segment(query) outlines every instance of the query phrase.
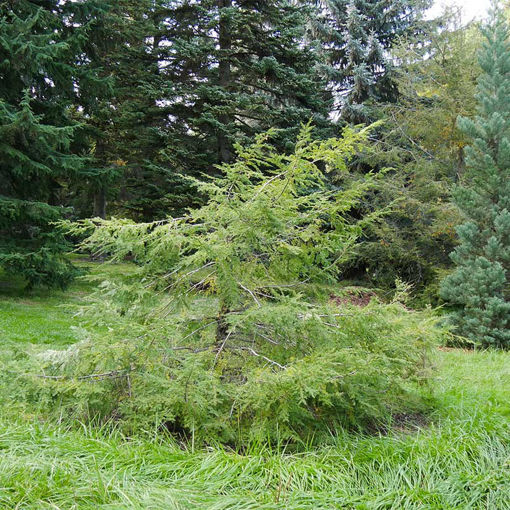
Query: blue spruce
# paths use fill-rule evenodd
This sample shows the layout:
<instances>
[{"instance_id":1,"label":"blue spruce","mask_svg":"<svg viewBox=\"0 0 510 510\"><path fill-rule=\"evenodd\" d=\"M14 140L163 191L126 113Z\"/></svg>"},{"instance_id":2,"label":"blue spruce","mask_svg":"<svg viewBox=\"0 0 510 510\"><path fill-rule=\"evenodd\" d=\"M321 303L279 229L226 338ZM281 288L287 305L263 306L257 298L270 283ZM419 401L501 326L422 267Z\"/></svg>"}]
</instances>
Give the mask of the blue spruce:
<instances>
[{"instance_id":1,"label":"blue spruce","mask_svg":"<svg viewBox=\"0 0 510 510\"><path fill-rule=\"evenodd\" d=\"M460 243L451 256L457 269L443 281L442 296L455 307L451 320L459 334L485 346L510 347L510 131L510 29L500 9L495 6L492 11L489 24L483 31L485 39L480 55L482 73L478 85L478 114L474 119L460 118L458 122L461 129L472 138L473 142L465 151L467 168L463 184L456 189L454 195L455 201L465 217L465 221L457 230Z\"/></svg>"}]
</instances>

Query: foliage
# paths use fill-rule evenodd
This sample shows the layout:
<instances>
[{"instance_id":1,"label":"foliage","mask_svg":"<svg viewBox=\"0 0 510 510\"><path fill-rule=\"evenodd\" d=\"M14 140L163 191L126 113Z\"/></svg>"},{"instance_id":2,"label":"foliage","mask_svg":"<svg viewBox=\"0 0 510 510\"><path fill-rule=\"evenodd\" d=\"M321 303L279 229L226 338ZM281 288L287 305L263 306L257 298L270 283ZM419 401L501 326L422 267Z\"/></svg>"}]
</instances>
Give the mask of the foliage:
<instances>
[{"instance_id":1,"label":"foliage","mask_svg":"<svg viewBox=\"0 0 510 510\"><path fill-rule=\"evenodd\" d=\"M282 1L258 2L251 0L208 0L198 2L174 1L170 10L166 5L163 22L166 28L163 38L172 44L164 48L165 76L173 84L169 112L173 116L171 139L172 159L187 166L188 172L196 175L197 170L212 170L213 165L233 160L233 143L251 144L255 135L273 127L279 129L273 142L283 151L291 151L300 124L312 118L315 125L326 133L331 126L328 116L331 97L327 90L327 82L321 71L322 55L319 46L308 37L308 23L315 13L307 3Z\"/></svg>"},{"instance_id":2,"label":"foliage","mask_svg":"<svg viewBox=\"0 0 510 510\"><path fill-rule=\"evenodd\" d=\"M80 131L80 146L89 153L86 171L73 183L71 200L79 217L106 217L107 213L116 213L144 220L164 217L196 202L196 197L191 196L189 183L179 176L182 165L178 168L168 157L170 129L168 119L173 98L170 92L169 79L163 69L162 61L165 57L164 43L171 43L165 39L164 2L124 0L118 1L104 0L83 10L79 18L75 17L74 22L90 28L83 50L83 56L76 62L80 73L86 77L92 75L92 79L87 79L80 90L75 117L84 125Z\"/></svg>"},{"instance_id":3,"label":"foliage","mask_svg":"<svg viewBox=\"0 0 510 510\"><path fill-rule=\"evenodd\" d=\"M85 80L76 99L74 115L84 126L80 133L79 147L90 155L85 172L71 186L73 204L79 217L120 215L144 222L181 214L189 207L202 204L204 199L185 177L216 172L215 165L232 159L234 142L251 143L256 135L272 126L280 128L274 140L281 150L290 151L301 122L313 119L323 137L333 129L328 117L331 95L320 67L323 57L319 47L307 37L307 22L314 13L311 7L280 1L267 2L212 0L198 2L155 0L86 0L79 16L73 18L73 26L87 26L88 30L82 53L76 63L80 73L86 75L92 71L93 78Z\"/></svg>"},{"instance_id":4,"label":"foliage","mask_svg":"<svg viewBox=\"0 0 510 510\"><path fill-rule=\"evenodd\" d=\"M457 269L443 282L442 295L458 309L452 313L451 319L460 334L483 344L504 347L510 347L510 296L509 292L510 248L510 109L507 98L510 91L510 30L502 12L495 7L489 25L483 32L485 39L480 56L481 76L478 83L478 114L475 119L459 118L459 126L474 141L466 150L466 172L463 185L455 190L455 199L466 221L456 229L461 243L451 255Z\"/></svg>"},{"instance_id":5,"label":"foliage","mask_svg":"<svg viewBox=\"0 0 510 510\"><path fill-rule=\"evenodd\" d=\"M78 126L70 119L69 108L73 94L73 86L77 86L76 76L73 72L73 60L83 34L78 28L72 35L66 32L63 20L70 15L66 7L57 1L38 3L23 0L13 3L2 2L0 15L0 264L5 270L24 275L30 287L37 284L65 287L77 272L62 254L69 248L64 239L51 224L65 215L61 200L70 177L79 174L85 159L73 153L72 144Z\"/></svg>"},{"instance_id":6,"label":"foliage","mask_svg":"<svg viewBox=\"0 0 510 510\"><path fill-rule=\"evenodd\" d=\"M509 508L508 352L477 351L478 343L508 347L509 146L508 137L508 28L498 17L488 29L480 68L473 56L480 40L476 27L422 20L428 0L279 0L268 2L249 0L0 0L0 401L3 411L0 426L0 506L8 508L235 508ZM453 308L452 320L473 350L429 349L446 338L430 308L417 314L408 307L436 301L440 279L451 270L447 255L457 243L454 231L462 216L459 245L452 256L457 268L444 282L443 294ZM138 220L85 220L69 227L75 238L87 237L82 247L115 264L94 264L91 278L70 282L76 271L64 254L70 247L55 223L66 217L107 216L114 213ZM326 139L345 125L384 117L385 122L366 130L346 129L341 139ZM338 286L339 279L359 277L384 291ZM427 386L431 358L441 376ZM393 301L383 305L374 296L388 296L387 287L395 287ZM312 118L318 129L305 128L296 144L300 123ZM480 71L478 116L475 112L474 87ZM70 292L43 288L71 284ZM453 185L456 205L449 201Z\"/></svg>"},{"instance_id":7,"label":"foliage","mask_svg":"<svg viewBox=\"0 0 510 510\"><path fill-rule=\"evenodd\" d=\"M95 227L82 246L118 260L130 255L139 266L138 272L124 280L104 282L97 302L92 304L90 317L109 330L107 336L95 336L72 348L63 358L46 360L45 372L54 376L35 389L32 398L83 419L94 417L120 419L130 430L164 424L171 430L203 439L243 443L248 439L298 438L339 426L354 427L385 421L390 413L413 403L414 398L407 385L426 376L428 345L442 334L431 319L407 311L397 304L383 305L375 303L362 310L347 306L340 310L324 298L323 285L334 283L339 266L348 256L364 223L349 218L349 211L372 184L375 175L335 190L328 189L322 169L345 171L348 159L361 148L368 132L345 129L343 138L311 142L311 128L304 128L292 155L282 155L269 144L266 136L260 136L254 145L239 149L239 160L223 167L224 175L198 185L211 196L208 204L182 218L140 225L124 220L85 220L70 228L75 233Z\"/></svg>"},{"instance_id":8,"label":"foliage","mask_svg":"<svg viewBox=\"0 0 510 510\"><path fill-rule=\"evenodd\" d=\"M476 55L480 42L477 26L461 27L457 12L453 12L443 19L445 26L430 26L425 36L403 38L393 49L393 54L401 63L393 76L399 88L399 98L395 104L381 104L374 108L386 119L382 128L378 131L373 150L361 159L363 165L387 165L393 167L370 200L366 210L377 209L393 202L395 207L367 233L349 270L352 276L377 287L391 289L397 277L413 284L414 305L439 304L439 282L451 266L449 255L456 245L455 227L461 221L458 209L451 201L451 188L465 170L463 149L467 142L466 135L455 126L458 115L473 116L475 112L475 88L480 69L476 62Z\"/></svg>"},{"instance_id":9,"label":"foliage","mask_svg":"<svg viewBox=\"0 0 510 510\"><path fill-rule=\"evenodd\" d=\"M436 352L433 359L439 375L433 386L436 411L427 417L409 415L397 417L386 434L361 435L338 432L319 448L306 443L293 447L283 442L270 447L254 442L238 452L212 444L203 449L195 442L177 443L149 428L145 434L125 436L110 427L78 424L74 427L40 419L37 409L23 405L20 396L26 388L26 379L12 374L28 370L19 345L3 341L1 352L0 398L2 403L0 481L4 489L0 496L0 506L11 508L22 505L33 508L102 506L140 508L204 508L261 507L299 509L339 506L417 509L427 505L440 509L463 507L479 509L507 507L510 496L507 482L509 447L508 417L510 397L508 383L510 365L507 352L449 350ZM55 322L53 350L60 349L76 320L62 308L55 309L55 302L74 302L78 295L92 290L79 280L72 284L71 293L40 290L29 306L11 290L7 295L2 284L0 294L2 310L18 309L21 324L32 323L33 316L52 314L66 315L68 320ZM23 351L29 353L48 348L46 337L40 339L25 328L20 328L14 340L23 342ZM92 273L106 269L113 274L126 274L128 265L95 266ZM2 322L9 314L1 313L0 329L14 332L11 326Z\"/></svg>"},{"instance_id":10,"label":"foliage","mask_svg":"<svg viewBox=\"0 0 510 510\"><path fill-rule=\"evenodd\" d=\"M241 342L241 334L250 334L250 324L240 324L224 345L220 355L209 346L215 341L213 328L204 328L203 322L186 317L142 327L124 322L108 310L103 313L108 334L99 334L65 351L42 356L31 367L22 384L27 389L23 400L69 419L86 421L92 418L115 420L129 433L161 427L181 438L215 441L241 445L250 440L304 439L315 433L320 441L338 427L361 428L386 424L391 413L420 409L419 399L412 392L412 383L428 376L426 361L429 343L439 334L434 325L435 320L405 311L402 306L373 304L361 311L353 307L336 308L316 307L305 320L289 306L251 312L262 331L259 336L273 334L281 343L270 350L253 342ZM295 339L288 348L282 346L285 334ZM201 328L201 337L192 341L193 332ZM269 312L283 316L278 323L272 315L268 321ZM46 378L33 377L37 372L46 374Z\"/></svg>"},{"instance_id":11,"label":"foliage","mask_svg":"<svg viewBox=\"0 0 510 510\"><path fill-rule=\"evenodd\" d=\"M324 20L316 22L318 32L328 43L324 45L330 65L330 84L334 92L335 104L334 108L335 114L347 122L354 124L373 122L377 116L377 105L396 101L399 94L396 78L396 66L392 58L391 51L402 37L423 37L424 25L423 15L431 2L427 0L395 0L389 3L369 0L322 0L318 2L325 10Z\"/></svg>"}]
</instances>

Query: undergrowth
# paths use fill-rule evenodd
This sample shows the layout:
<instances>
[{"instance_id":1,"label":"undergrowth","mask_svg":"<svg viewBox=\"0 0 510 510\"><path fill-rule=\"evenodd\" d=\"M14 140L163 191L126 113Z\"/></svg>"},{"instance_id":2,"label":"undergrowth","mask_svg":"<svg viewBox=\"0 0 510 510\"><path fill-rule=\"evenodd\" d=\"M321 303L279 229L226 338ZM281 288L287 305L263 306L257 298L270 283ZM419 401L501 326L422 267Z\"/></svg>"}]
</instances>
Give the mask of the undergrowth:
<instances>
[{"instance_id":1,"label":"undergrowth","mask_svg":"<svg viewBox=\"0 0 510 510\"><path fill-rule=\"evenodd\" d=\"M129 438L110 425L61 425L9 399L4 386L0 388L2 415L0 422L0 508L39 509L208 509L325 509L336 508L381 510L396 509L510 509L510 353L449 349L433 354L436 375L433 387L434 411L423 420L400 420L383 433L361 434L338 432L319 448L305 443L293 451L286 442L277 442L270 446L253 441L240 453L219 445L202 446L192 440L182 442L153 428ZM66 295L59 292L30 295L31 305L25 306L14 288L0 293L2 311L14 309L19 322L26 327L13 328L9 312L2 314L2 385L7 379L5 363L7 358L22 372L28 359L22 353L64 349L70 340L76 341L76 319L67 307L61 308L57 304L78 304L90 290L90 284L77 282ZM47 333L40 344L33 332L45 325ZM126 266L109 266L108 271L126 273Z\"/></svg>"},{"instance_id":2,"label":"undergrowth","mask_svg":"<svg viewBox=\"0 0 510 510\"><path fill-rule=\"evenodd\" d=\"M260 509L322 509L338 508L355 509L487 509L502 510L510 508L510 435L508 423L510 413L508 385L503 384L509 377L508 353L451 351L438 353L436 360L441 376L435 391L438 407L427 427L391 430L387 435L366 436L343 433L331 438L329 444L320 448L305 448L300 452L289 453L283 444L270 447L254 443L242 454L217 446L204 449L191 444L180 445L156 432L150 438L127 438L117 431L91 426L71 429L22 419L0 422L0 485L0 504L2 508L60 509L77 508L126 509Z\"/></svg>"}]
</instances>

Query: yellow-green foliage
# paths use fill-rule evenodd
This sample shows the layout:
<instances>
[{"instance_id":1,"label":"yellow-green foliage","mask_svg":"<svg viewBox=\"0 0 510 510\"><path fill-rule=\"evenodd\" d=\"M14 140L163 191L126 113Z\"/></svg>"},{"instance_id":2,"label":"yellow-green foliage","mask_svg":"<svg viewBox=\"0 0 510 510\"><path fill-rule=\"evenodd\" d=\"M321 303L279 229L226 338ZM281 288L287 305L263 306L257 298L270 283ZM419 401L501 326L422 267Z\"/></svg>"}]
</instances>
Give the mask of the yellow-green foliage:
<instances>
[{"instance_id":1,"label":"yellow-green foliage","mask_svg":"<svg viewBox=\"0 0 510 510\"><path fill-rule=\"evenodd\" d=\"M309 127L305 127L292 155L278 155L263 136L250 148L239 148L238 162L222 167L223 175L199 186L211 197L207 205L182 218L142 225L120 220L83 222L70 228L76 233L93 229L83 246L118 260L131 255L140 269L124 280L106 281L88 309L88 319L104 326L106 333L93 336L58 360L42 361L48 377L35 379L30 398L47 403L64 415L119 419L130 430L164 425L175 432L204 439L237 442L255 438L296 438L342 426L356 427L384 420L394 410L405 408L414 400L407 384L427 375L426 353L432 339L439 334L432 319L410 312L399 304L383 305L375 302L365 308L332 305L320 289L338 276L338 264L346 260L367 219L354 222L348 215L377 176L369 176L336 190L328 188L322 169L346 172L346 161L363 145L367 132L346 130L343 138L312 142Z\"/></svg>"},{"instance_id":2,"label":"yellow-green foliage","mask_svg":"<svg viewBox=\"0 0 510 510\"><path fill-rule=\"evenodd\" d=\"M194 320L188 316L171 318L168 324L142 328L130 326L130 320L116 325L117 330L106 335L95 334L92 338L65 351L57 358L38 358L42 367L31 367L30 373L44 373L51 378L26 376L28 399L57 411L59 416L82 420L95 418L119 420L127 431L151 430L164 424L172 431L202 439L241 443L249 439L300 438L341 427L354 428L383 423L395 412L405 412L419 403L413 393L413 383L425 380L429 374L428 354L431 344L438 341L441 333L432 317L406 310L402 305L373 303L362 309L356 307L304 306L302 302L290 300L285 303L271 304L239 314L229 327L232 332L220 355L211 346L217 340L214 321L204 328L201 320Z\"/></svg>"}]
</instances>

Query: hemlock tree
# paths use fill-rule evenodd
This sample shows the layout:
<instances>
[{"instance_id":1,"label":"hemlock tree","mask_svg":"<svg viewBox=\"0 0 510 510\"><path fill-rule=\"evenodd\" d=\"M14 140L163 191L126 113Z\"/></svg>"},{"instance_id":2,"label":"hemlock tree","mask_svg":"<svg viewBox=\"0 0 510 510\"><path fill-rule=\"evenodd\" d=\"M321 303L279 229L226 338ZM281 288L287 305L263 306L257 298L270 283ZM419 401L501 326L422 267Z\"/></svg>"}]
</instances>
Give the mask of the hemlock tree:
<instances>
[{"instance_id":1,"label":"hemlock tree","mask_svg":"<svg viewBox=\"0 0 510 510\"><path fill-rule=\"evenodd\" d=\"M154 426L203 439L242 443L247 439L304 438L315 431L329 433L337 425L358 426L378 420L408 401L403 390L407 378L423 376L424 350L431 332L416 313L403 314L400 305L376 305L364 309L338 310L329 299L330 284L335 285L340 264L349 254L358 235L370 217L357 222L349 213L373 184L373 175L349 185L347 177L342 190L329 190L323 170L346 173L347 161L362 147L367 131L344 130L344 138L313 141L307 126L289 155L274 150L267 137L259 136L251 147L239 148L237 161L222 166L223 175L197 184L210 201L181 218L141 224L125 220L84 220L71 229L91 234L82 246L122 261L128 253L137 262L136 272L121 280L105 281L89 309L91 319L109 327L109 335L95 336L64 354L56 365L51 362L44 368L57 376L50 390L54 398L41 400L59 402L59 413L68 411L74 416L107 418L115 416L129 429ZM92 385L81 375L103 373L105 378ZM38 390L48 392L48 384Z\"/></svg>"},{"instance_id":2,"label":"hemlock tree","mask_svg":"<svg viewBox=\"0 0 510 510\"><path fill-rule=\"evenodd\" d=\"M59 204L66 187L66 179L82 167L82 159L72 154L70 148L75 128L68 115L74 85L72 77L72 53L75 43L63 36L64 5L56 0L42 3L22 0L15 2L0 2L0 265L5 271L22 274L30 285L39 284L65 286L76 272L62 254L67 244L51 223L62 217L64 210Z\"/></svg>"},{"instance_id":3,"label":"hemlock tree","mask_svg":"<svg viewBox=\"0 0 510 510\"><path fill-rule=\"evenodd\" d=\"M459 117L459 125L474 141L466 150L466 165L465 186L457 188L454 195L455 200L467 220L457 231L461 243L451 256L458 268L443 282L442 291L443 297L458 308L450 317L459 333L486 346L510 347L510 115L510 30L502 12L494 5L489 26L483 32L485 39L479 60L482 70L478 85L478 114L474 120Z\"/></svg>"}]
</instances>

